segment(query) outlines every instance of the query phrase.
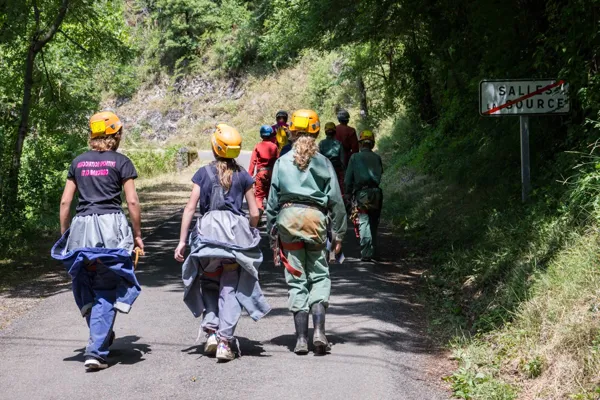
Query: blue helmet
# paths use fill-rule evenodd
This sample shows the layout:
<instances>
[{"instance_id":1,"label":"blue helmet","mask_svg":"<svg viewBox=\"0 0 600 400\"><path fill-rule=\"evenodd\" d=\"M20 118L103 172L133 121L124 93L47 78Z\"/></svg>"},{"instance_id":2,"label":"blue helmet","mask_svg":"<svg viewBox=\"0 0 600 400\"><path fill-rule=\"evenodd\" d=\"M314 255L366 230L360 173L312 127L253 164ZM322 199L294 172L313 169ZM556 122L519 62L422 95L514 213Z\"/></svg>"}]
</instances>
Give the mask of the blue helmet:
<instances>
[{"instance_id":1,"label":"blue helmet","mask_svg":"<svg viewBox=\"0 0 600 400\"><path fill-rule=\"evenodd\" d=\"M260 129L260 136L263 138L267 138L273 135L273 130L271 126L267 125L263 125Z\"/></svg>"}]
</instances>

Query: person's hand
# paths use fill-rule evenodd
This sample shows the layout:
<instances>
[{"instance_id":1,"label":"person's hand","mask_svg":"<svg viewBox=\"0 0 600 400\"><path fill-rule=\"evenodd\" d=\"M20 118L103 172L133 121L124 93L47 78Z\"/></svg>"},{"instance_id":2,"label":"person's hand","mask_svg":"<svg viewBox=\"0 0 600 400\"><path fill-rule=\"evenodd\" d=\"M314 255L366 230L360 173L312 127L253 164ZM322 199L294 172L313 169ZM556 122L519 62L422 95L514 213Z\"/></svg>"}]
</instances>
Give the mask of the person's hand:
<instances>
[{"instance_id":1,"label":"person's hand","mask_svg":"<svg viewBox=\"0 0 600 400\"><path fill-rule=\"evenodd\" d=\"M186 243L184 242L179 242L179 243L176 249L175 248L174 258L179 262L183 262L184 260L184 254L186 247Z\"/></svg>"},{"instance_id":2,"label":"person's hand","mask_svg":"<svg viewBox=\"0 0 600 400\"><path fill-rule=\"evenodd\" d=\"M141 236L136 236L134 239L135 247L137 247L141 249L143 252L144 248L144 244L142 239Z\"/></svg>"},{"instance_id":3,"label":"person's hand","mask_svg":"<svg viewBox=\"0 0 600 400\"><path fill-rule=\"evenodd\" d=\"M342 251L342 242L336 242L335 248L334 250L336 255L339 255Z\"/></svg>"}]
</instances>

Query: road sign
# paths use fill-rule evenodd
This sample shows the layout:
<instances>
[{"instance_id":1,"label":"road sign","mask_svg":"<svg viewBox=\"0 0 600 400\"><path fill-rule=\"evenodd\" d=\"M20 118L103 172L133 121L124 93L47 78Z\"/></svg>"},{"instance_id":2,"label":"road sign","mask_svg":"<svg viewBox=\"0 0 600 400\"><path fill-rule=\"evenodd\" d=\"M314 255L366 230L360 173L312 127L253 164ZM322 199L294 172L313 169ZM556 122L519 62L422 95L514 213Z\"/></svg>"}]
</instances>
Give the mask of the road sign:
<instances>
[{"instance_id":1,"label":"road sign","mask_svg":"<svg viewBox=\"0 0 600 400\"><path fill-rule=\"evenodd\" d=\"M568 84L562 80L482 80L480 84L480 115L485 116L520 116L522 200L526 201L531 190L529 140L530 130L529 115L551 115L564 114L570 112L570 105L568 97Z\"/></svg>"},{"instance_id":2,"label":"road sign","mask_svg":"<svg viewBox=\"0 0 600 400\"><path fill-rule=\"evenodd\" d=\"M480 114L484 116L499 116L512 115L516 116L533 115L564 114L570 112L570 105L568 97L568 84L562 80L482 80L480 84Z\"/></svg>"}]
</instances>

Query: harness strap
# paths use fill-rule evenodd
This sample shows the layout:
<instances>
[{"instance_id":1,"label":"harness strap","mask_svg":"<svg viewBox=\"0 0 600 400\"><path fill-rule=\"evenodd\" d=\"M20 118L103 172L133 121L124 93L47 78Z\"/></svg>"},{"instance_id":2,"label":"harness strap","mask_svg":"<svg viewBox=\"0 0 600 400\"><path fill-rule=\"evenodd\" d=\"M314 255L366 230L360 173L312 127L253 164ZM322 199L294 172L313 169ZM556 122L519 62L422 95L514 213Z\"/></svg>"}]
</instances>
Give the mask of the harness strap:
<instances>
[{"instance_id":1,"label":"harness strap","mask_svg":"<svg viewBox=\"0 0 600 400\"><path fill-rule=\"evenodd\" d=\"M240 264L236 263L232 263L230 264L222 264L222 266L220 266L214 271L203 271L203 275L210 278L217 278L221 276L224 271L227 272L233 271L238 269Z\"/></svg>"},{"instance_id":2,"label":"harness strap","mask_svg":"<svg viewBox=\"0 0 600 400\"><path fill-rule=\"evenodd\" d=\"M307 244L304 242L283 242L279 239L279 249L281 262L288 271L288 272L294 276L299 277L301 276L303 272L293 267L285 255L284 251L295 251L305 249L305 248L310 251L320 251L325 250L326 244Z\"/></svg>"}]
</instances>

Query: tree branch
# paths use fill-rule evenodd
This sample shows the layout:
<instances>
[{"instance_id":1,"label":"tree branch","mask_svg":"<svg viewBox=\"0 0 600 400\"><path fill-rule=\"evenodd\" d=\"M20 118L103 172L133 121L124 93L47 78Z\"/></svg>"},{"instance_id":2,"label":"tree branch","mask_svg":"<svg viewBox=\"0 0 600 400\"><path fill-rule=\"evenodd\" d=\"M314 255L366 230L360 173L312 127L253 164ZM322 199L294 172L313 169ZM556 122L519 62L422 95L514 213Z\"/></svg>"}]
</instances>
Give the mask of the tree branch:
<instances>
[{"instance_id":1,"label":"tree branch","mask_svg":"<svg viewBox=\"0 0 600 400\"><path fill-rule=\"evenodd\" d=\"M36 31L39 31L40 21L40 13L39 8L37 4L37 0L33 0L34 16L35 16L36 26Z\"/></svg>"},{"instance_id":2,"label":"tree branch","mask_svg":"<svg viewBox=\"0 0 600 400\"><path fill-rule=\"evenodd\" d=\"M77 47L82 51L85 52L89 52L89 50L88 50L84 47L69 36L61 29L60 30L59 28L58 33L61 33L66 39Z\"/></svg>"},{"instance_id":3,"label":"tree branch","mask_svg":"<svg viewBox=\"0 0 600 400\"><path fill-rule=\"evenodd\" d=\"M38 53L54 36L60 27L66 15L69 3L69 0L62 0L62 2L57 15L52 25L48 29L45 33L35 44L33 49L35 53Z\"/></svg>"},{"instance_id":4,"label":"tree branch","mask_svg":"<svg viewBox=\"0 0 600 400\"><path fill-rule=\"evenodd\" d=\"M56 101L54 89L46 64L45 60L44 53L42 50L40 54L47 81L50 88L51 96L53 103Z\"/></svg>"}]
</instances>

